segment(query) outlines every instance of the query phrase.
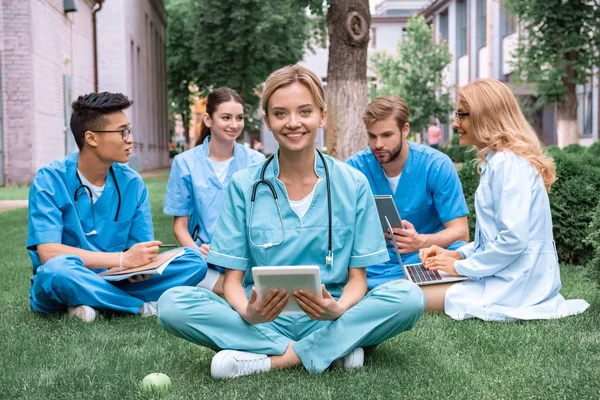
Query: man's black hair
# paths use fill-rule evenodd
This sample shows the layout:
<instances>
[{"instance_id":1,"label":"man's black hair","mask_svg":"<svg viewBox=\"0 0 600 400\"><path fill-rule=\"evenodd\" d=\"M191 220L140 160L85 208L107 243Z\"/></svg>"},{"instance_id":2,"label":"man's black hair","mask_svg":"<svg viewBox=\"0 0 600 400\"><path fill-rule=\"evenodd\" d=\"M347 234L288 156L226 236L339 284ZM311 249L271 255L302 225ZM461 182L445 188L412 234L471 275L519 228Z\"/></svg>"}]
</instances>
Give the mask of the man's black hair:
<instances>
[{"instance_id":1,"label":"man's black hair","mask_svg":"<svg viewBox=\"0 0 600 400\"><path fill-rule=\"evenodd\" d=\"M92 93L81 96L79 96L77 100L72 103L72 114L70 122L70 126L76 143L79 149L82 150L85 140L85 131L104 130L106 123L104 116L106 114L126 109L133 104L123 93L116 93L102 92L100 93Z\"/></svg>"}]
</instances>

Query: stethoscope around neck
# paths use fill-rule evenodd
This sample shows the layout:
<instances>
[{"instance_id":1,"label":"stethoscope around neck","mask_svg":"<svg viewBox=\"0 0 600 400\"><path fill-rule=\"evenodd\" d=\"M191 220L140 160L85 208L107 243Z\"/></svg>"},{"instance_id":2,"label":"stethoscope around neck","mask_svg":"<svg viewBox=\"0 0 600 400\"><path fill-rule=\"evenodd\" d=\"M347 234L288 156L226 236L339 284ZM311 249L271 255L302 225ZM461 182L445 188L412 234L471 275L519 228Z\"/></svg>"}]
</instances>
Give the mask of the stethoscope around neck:
<instances>
[{"instance_id":1,"label":"stethoscope around neck","mask_svg":"<svg viewBox=\"0 0 600 400\"><path fill-rule=\"evenodd\" d=\"M276 155L274 154L267 159L261 170L260 179L254 183L251 198L250 215L248 225L248 235L250 243L254 246L260 248L268 248L282 244L285 239L285 230L284 223L277 195L275 188L271 182L265 179L266 168ZM253 211L257 190L260 184L266 185L269 188L277 208L281 225L282 233L281 240L276 243L269 242L264 244L257 244L252 241L251 229L253 217ZM329 173L325 158L319 150L316 150L322 161L324 166L327 192L328 210L328 248L325 265L329 267L333 265L332 236L332 214L331 197Z\"/></svg>"},{"instance_id":2,"label":"stethoscope around neck","mask_svg":"<svg viewBox=\"0 0 600 400\"><path fill-rule=\"evenodd\" d=\"M73 197L75 204L75 209L78 217L81 223L81 218L79 214L78 203L77 199L79 194L83 189L90 199L93 222L93 227L91 231L87 232L84 230L84 235L86 236L97 235L96 224L96 220L94 206L93 197L91 189L87 186L83 184L79 175L76 170L75 174L80 186L76 190ZM117 222L119 216L121 204L121 195L119 187L115 175L112 165L109 169L112 178L115 184L116 189L118 197L118 202L117 207L116 214L114 218L114 222ZM83 230L83 223L82 228Z\"/></svg>"}]
</instances>

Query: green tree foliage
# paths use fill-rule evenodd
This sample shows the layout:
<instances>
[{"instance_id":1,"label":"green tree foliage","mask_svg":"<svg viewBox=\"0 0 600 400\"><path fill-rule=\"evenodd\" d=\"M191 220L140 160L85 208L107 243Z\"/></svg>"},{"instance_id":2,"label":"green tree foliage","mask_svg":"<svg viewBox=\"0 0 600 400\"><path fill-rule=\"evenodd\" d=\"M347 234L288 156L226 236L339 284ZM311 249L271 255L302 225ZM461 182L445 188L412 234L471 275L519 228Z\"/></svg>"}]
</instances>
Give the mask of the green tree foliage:
<instances>
[{"instance_id":1,"label":"green tree foliage","mask_svg":"<svg viewBox=\"0 0 600 400\"><path fill-rule=\"evenodd\" d=\"M169 70L168 74L175 74L173 86L181 88L185 83L193 82L203 94L216 87L227 86L237 91L245 102L250 130L259 124L251 118L259 103L260 90L259 86L271 72L283 66L296 63L301 60L307 47L313 26L306 13L305 7L296 0L242 0L235 2L216 0L168 0L169 25L180 25L172 28L174 37L168 39L168 57L174 56L175 60L169 65L177 66L180 70ZM176 32L181 34L175 39ZM181 45L185 49L177 49Z\"/></svg>"},{"instance_id":2,"label":"green tree foliage","mask_svg":"<svg viewBox=\"0 0 600 400\"><path fill-rule=\"evenodd\" d=\"M193 51L191 38L193 38L195 27L193 21L189 16L189 10L191 6L191 0L168 0L165 6L168 16L168 20L166 32L167 70L167 86L170 112L181 114L186 132L186 140L188 136L187 128L190 115L190 92L189 87L193 80L194 74L194 64L190 62L189 58Z\"/></svg>"},{"instance_id":3,"label":"green tree foliage","mask_svg":"<svg viewBox=\"0 0 600 400\"><path fill-rule=\"evenodd\" d=\"M522 30L515 52L514 70L511 77L517 81L526 82L535 82L539 104L558 104L558 119L577 121L577 113L576 84L586 84L594 74L594 67L600 66L600 32L598 28L600 19L600 7L598 1L580 0L506 0L506 9L517 17ZM564 144L572 143L577 140L576 124L571 124L576 132L560 132L568 136Z\"/></svg>"},{"instance_id":4,"label":"green tree foliage","mask_svg":"<svg viewBox=\"0 0 600 400\"><path fill-rule=\"evenodd\" d=\"M439 43L434 43L432 28L427 24L422 16L412 16L406 26L407 36L399 41L396 56L385 53L377 53L371 57L372 67L377 76L378 82L380 86L372 91L372 96L395 95L404 99L409 106L411 113L410 117L411 131L422 132L428 125L433 117L439 119L441 123L446 123L453 108L448 89L444 86L443 72L450 62L452 57L445 42Z\"/></svg>"}]
</instances>

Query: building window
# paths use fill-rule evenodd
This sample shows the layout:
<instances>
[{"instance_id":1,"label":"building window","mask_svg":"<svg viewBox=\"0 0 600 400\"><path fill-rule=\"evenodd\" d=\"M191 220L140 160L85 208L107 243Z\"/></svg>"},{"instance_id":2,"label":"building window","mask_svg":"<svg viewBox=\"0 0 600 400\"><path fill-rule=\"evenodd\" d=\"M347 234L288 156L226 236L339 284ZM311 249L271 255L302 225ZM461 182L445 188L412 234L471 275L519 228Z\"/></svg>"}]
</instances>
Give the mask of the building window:
<instances>
[{"instance_id":1,"label":"building window","mask_svg":"<svg viewBox=\"0 0 600 400\"><path fill-rule=\"evenodd\" d=\"M504 7L504 1L502 1L500 5L500 34L502 38L503 38L515 32L515 17L508 14Z\"/></svg>"},{"instance_id":2,"label":"building window","mask_svg":"<svg viewBox=\"0 0 600 400\"><path fill-rule=\"evenodd\" d=\"M447 12L439 15L439 24L440 34L443 40L448 41L449 35L449 23L448 14Z\"/></svg>"},{"instance_id":3,"label":"building window","mask_svg":"<svg viewBox=\"0 0 600 400\"><path fill-rule=\"evenodd\" d=\"M592 136L592 123L593 93L593 85L589 83L585 85L578 85L577 88L578 114L578 121L580 136Z\"/></svg>"},{"instance_id":4,"label":"building window","mask_svg":"<svg viewBox=\"0 0 600 400\"><path fill-rule=\"evenodd\" d=\"M487 0L477 0L476 7L477 25L477 29L476 44L478 49L485 46L487 42Z\"/></svg>"},{"instance_id":5,"label":"building window","mask_svg":"<svg viewBox=\"0 0 600 400\"><path fill-rule=\"evenodd\" d=\"M457 35L456 54L457 58L463 56L467 54L467 0L463 0L456 3L457 19Z\"/></svg>"},{"instance_id":6,"label":"building window","mask_svg":"<svg viewBox=\"0 0 600 400\"><path fill-rule=\"evenodd\" d=\"M374 26L372 29L371 27L371 48L375 49L376 48L377 48L376 40L377 36L377 30Z\"/></svg>"}]
</instances>

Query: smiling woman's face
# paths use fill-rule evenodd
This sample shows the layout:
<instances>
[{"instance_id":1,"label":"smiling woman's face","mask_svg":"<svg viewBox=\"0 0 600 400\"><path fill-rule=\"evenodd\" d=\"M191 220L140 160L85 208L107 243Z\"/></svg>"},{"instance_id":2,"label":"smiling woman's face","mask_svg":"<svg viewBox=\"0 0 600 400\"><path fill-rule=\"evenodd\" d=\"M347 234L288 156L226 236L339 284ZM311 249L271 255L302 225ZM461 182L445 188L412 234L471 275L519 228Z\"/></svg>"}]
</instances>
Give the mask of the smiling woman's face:
<instances>
[{"instance_id":1,"label":"smiling woman's face","mask_svg":"<svg viewBox=\"0 0 600 400\"><path fill-rule=\"evenodd\" d=\"M314 148L318 129L324 126L326 119L326 111L321 111L317 104L315 99L308 87L298 82L295 82L287 86L277 89L271 96L268 103L268 112L264 119L268 127L273 133L281 148L293 151L300 151L309 147Z\"/></svg>"},{"instance_id":2,"label":"smiling woman's face","mask_svg":"<svg viewBox=\"0 0 600 400\"><path fill-rule=\"evenodd\" d=\"M466 109L463 104L459 102L458 107L456 111L457 114L452 125L453 128L457 130L460 138L459 144L462 146L475 146L479 148L482 145L473 133L471 123L470 116L468 115L458 116L458 114L467 113Z\"/></svg>"}]
</instances>

